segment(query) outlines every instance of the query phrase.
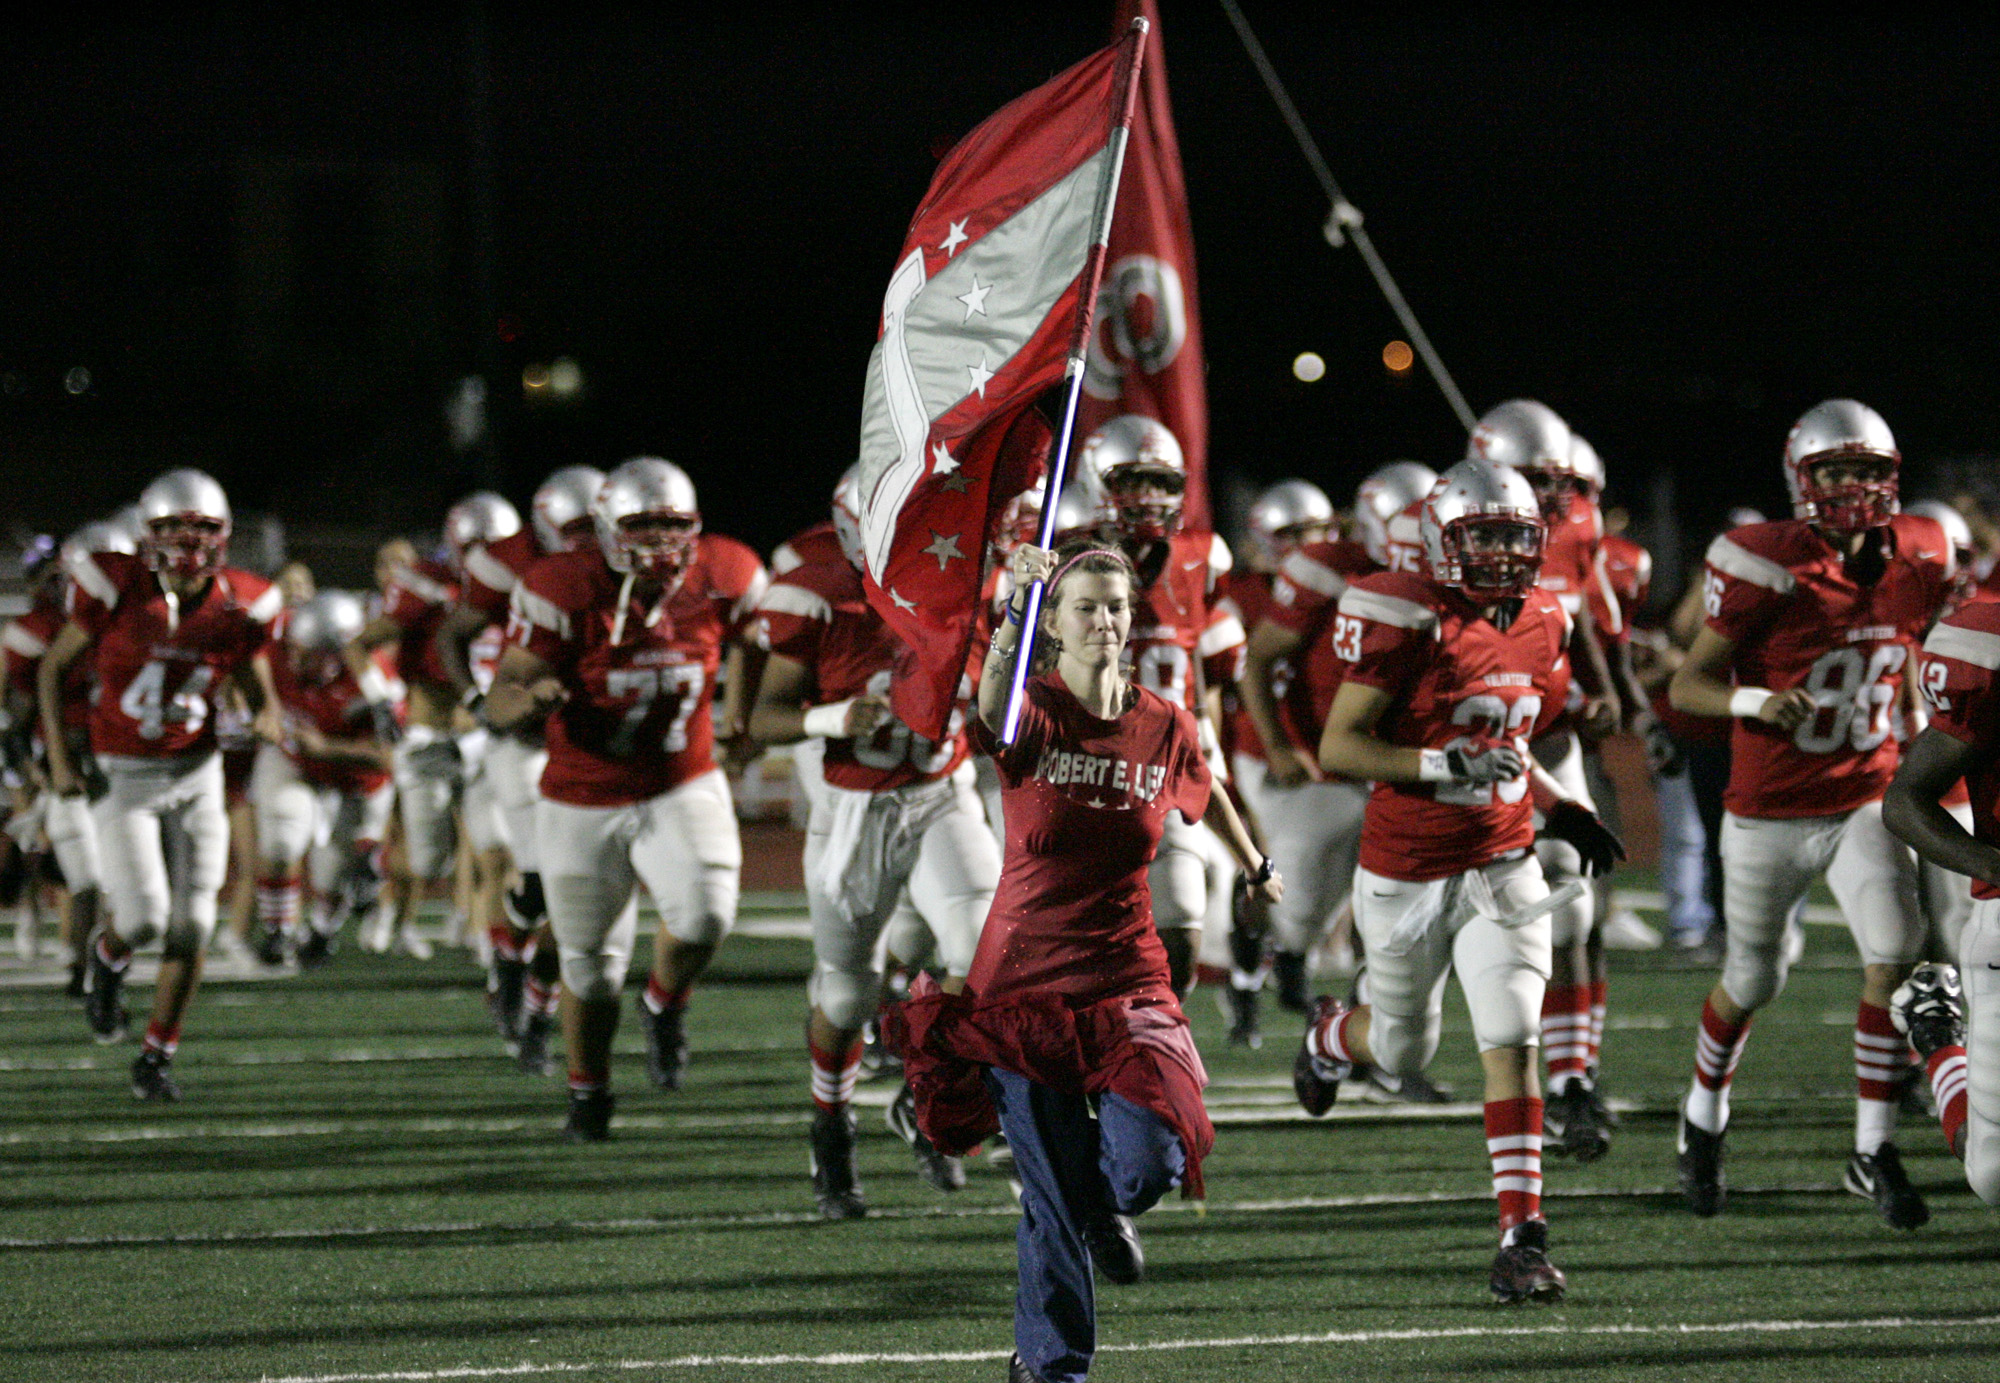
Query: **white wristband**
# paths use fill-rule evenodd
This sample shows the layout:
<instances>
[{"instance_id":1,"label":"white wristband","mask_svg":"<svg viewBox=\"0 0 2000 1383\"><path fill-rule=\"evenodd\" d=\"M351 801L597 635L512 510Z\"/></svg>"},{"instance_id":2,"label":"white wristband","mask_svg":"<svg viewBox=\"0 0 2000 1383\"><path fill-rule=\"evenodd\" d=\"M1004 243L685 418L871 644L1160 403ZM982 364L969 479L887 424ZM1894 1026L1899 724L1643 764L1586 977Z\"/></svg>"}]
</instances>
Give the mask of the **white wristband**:
<instances>
[{"instance_id":1,"label":"white wristband","mask_svg":"<svg viewBox=\"0 0 2000 1383\"><path fill-rule=\"evenodd\" d=\"M804 736L822 738L841 738L847 736L847 718L854 699L849 698L836 702L814 707L806 711L803 720Z\"/></svg>"},{"instance_id":2,"label":"white wristband","mask_svg":"<svg viewBox=\"0 0 2000 1383\"><path fill-rule=\"evenodd\" d=\"M1447 751L1438 749L1421 749L1418 781L1432 783L1453 781L1453 776L1450 770Z\"/></svg>"},{"instance_id":3,"label":"white wristband","mask_svg":"<svg viewBox=\"0 0 2000 1383\"><path fill-rule=\"evenodd\" d=\"M357 682L365 700L377 703L389 703L393 700L387 678L371 657L365 664L357 678Z\"/></svg>"},{"instance_id":4,"label":"white wristband","mask_svg":"<svg viewBox=\"0 0 2000 1383\"><path fill-rule=\"evenodd\" d=\"M1764 706L1775 694L1767 689L1756 687L1738 687L1731 695L1729 703L1729 716L1754 720L1759 714Z\"/></svg>"}]
</instances>

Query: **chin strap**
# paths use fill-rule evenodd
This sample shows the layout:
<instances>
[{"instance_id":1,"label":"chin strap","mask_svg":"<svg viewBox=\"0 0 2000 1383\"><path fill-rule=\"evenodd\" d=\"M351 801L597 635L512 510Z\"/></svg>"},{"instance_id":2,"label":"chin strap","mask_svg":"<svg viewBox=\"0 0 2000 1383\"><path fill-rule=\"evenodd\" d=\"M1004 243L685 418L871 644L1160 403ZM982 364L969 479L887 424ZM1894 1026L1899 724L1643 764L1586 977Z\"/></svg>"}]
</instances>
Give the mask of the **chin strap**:
<instances>
[{"instance_id":1,"label":"chin strap","mask_svg":"<svg viewBox=\"0 0 2000 1383\"><path fill-rule=\"evenodd\" d=\"M175 592L166 588L163 582L162 589L167 615L168 633L172 635L177 633L180 613L179 608L179 598Z\"/></svg>"},{"instance_id":2,"label":"chin strap","mask_svg":"<svg viewBox=\"0 0 2000 1383\"><path fill-rule=\"evenodd\" d=\"M629 605L636 579L636 573L629 569L623 577L616 603L616 610L612 627L611 642L614 647L621 643L626 622Z\"/></svg>"}]
</instances>

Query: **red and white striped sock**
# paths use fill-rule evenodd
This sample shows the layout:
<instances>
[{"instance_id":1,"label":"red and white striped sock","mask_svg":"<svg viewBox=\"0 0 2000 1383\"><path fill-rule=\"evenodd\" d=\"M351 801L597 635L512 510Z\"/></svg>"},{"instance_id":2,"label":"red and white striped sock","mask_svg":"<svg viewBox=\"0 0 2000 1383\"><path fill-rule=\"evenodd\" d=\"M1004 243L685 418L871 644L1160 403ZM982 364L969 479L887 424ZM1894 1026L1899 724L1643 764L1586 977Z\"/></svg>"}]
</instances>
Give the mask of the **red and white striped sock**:
<instances>
[{"instance_id":1,"label":"red and white striped sock","mask_svg":"<svg viewBox=\"0 0 2000 1383\"><path fill-rule=\"evenodd\" d=\"M1309 1028L1307 1040L1309 1053L1322 1059L1346 1063L1354 1061L1347 1033L1348 1025L1363 1009L1357 1008L1336 1013L1329 1018L1315 1023Z\"/></svg>"},{"instance_id":2,"label":"red and white striped sock","mask_svg":"<svg viewBox=\"0 0 2000 1383\"><path fill-rule=\"evenodd\" d=\"M1730 1024L1717 1015L1711 1000L1705 1000L1697 1040L1695 1078L1684 1107L1686 1116L1691 1123L1709 1133L1723 1133L1728 1121L1729 1087L1746 1042L1752 1018L1748 1014L1738 1023Z\"/></svg>"},{"instance_id":3,"label":"red and white striped sock","mask_svg":"<svg viewBox=\"0 0 2000 1383\"><path fill-rule=\"evenodd\" d=\"M1520 1224L1541 1218L1543 1102L1538 1097L1487 1101L1484 1106L1484 1122L1503 1239Z\"/></svg>"},{"instance_id":4,"label":"red and white striped sock","mask_svg":"<svg viewBox=\"0 0 2000 1383\"><path fill-rule=\"evenodd\" d=\"M1601 1053L1607 1003L1608 981L1600 977L1593 980L1590 986L1589 1016L1590 1020L1587 1064L1593 1080L1601 1064Z\"/></svg>"},{"instance_id":5,"label":"red and white striped sock","mask_svg":"<svg viewBox=\"0 0 2000 1383\"><path fill-rule=\"evenodd\" d=\"M677 990L669 990L655 974L649 974L647 985L641 1000L650 1012L657 1015L669 1009L684 1010L688 1003L691 987L684 986Z\"/></svg>"},{"instance_id":6,"label":"red and white striped sock","mask_svg":"<svg viewBox=\"0 0 2000 1383\"><path fill-rule=\"evenodd\" d=\"M157 1056L163 1061L170 1061L176 1052L180 1036L180 1025L164 1026L157 1020L150 1022L143 1039L142 1050Z\"/></svg>"},{"instance_id":7,"label":"red and white striped sock","mask_svg":"<svg viewBox=\"0 0 2000 1383\"><path fill-rule=\"evenodd\" d=\"M1855 1151L1870 1155L1893 1135L1897 1110L1896 1080L1905 1072L1908 1050L1907 1039L1895 1030L1888 1009L1863 1002L1858 1007L1854 1044L1856 1087Z\"/></svg>"},{"instance_id":8,"label":"red and white striped sock","mask_svg":"<svg viewBox=\"0 0 2000 1383\"><path fill-rule=\"evenodd\" d=\"M1590 1053L1590 987L1586 985L1567 985L1551 984L1546 987L1541 1016L1541 1037L1548 1073L1548 1086L1551 1092L1559 1092L1573 1082L1587 1082Z\"/></svg>"},{"instance_id":9,"label":"red and white striped sock","mask_svg":"<svg viewBox=\"0 0 2000 1383\"><path fill-rule=\"evenodd\" d=\"M522 996L523 1014L530 1016L552 1016L558 1011L560 990L559 984L548 983L537 977L531 976L524 981Z\"/></svg>"},{"instance_id":10,"label":"red and white striped sock","mask_svg":"<svg viewBox=\"0 0 2000 1383\"><path fill-rule=\"evenodd\" d=\"M609 1083L608 1070L591 1071L572 1066L568 1073L567 1083L570 1091L574 1093L595 1093L606 1089Z\"/></svg>"},{"instance_id":11,"label":"red and white striped sock","mask_svg":"<svg viewBox=\"0 0 2000 1383\"><path fill-rule=\"evenodd\" d=\"M99 961L114 973L122 975L131 964L132 954L129 950L122 956L114 955L109 946L107 936L101 933L96 940L96 954Z\"/></svg>"},{"instance_id":12,"label":"red and white striped sock","mask_svg":"<svg viewBox=\"0 0 2000 1383\"><path fill-rule=\"evenodd\" d=\"M1957 1155L1964 1156L1960 1141L1968 1115L1968 1075L1966 1051L1960 1044L1938 1048L1928 1059L1927 1068L1943 1134L1948 1146Z\"/></svg>"},{"instance_id":13,"label":"red and white striped sock","mask_svg":"<svg viewBox=\"0 0 2000 1383\"><path fill-rule=\"evenodd\" d=\"M266 931L283 935L292 931L296 926L301 904L301 886L297 879L259 880L256 891L256 908L259 922Z\"/></svg>"},{"instance_id":14,"label":"red and white striped sock","mask_svg":"<svg viewBox=\"0 0 2000 1383\"><path fill-rule=\"evenodd\" d=\"M522 959L520 934L503 922L496 922L489 925L488 936L493 956L498 960L517 961Z\"/></svg>"},{"instance_id":15,"label":"red and white striped sock","mask_svg":"<svg viewBox=\"0 0 2000 1383\"><path fill-rule=\"evenodd\" d=\"M816 1108L830 1112L837 1112L847 1107L857 1083L863 1050L863 1043L858 1039L843 1053L828 1053L809 1040L811 1060L811 1093Z\"/></svg>"}]
</instances>

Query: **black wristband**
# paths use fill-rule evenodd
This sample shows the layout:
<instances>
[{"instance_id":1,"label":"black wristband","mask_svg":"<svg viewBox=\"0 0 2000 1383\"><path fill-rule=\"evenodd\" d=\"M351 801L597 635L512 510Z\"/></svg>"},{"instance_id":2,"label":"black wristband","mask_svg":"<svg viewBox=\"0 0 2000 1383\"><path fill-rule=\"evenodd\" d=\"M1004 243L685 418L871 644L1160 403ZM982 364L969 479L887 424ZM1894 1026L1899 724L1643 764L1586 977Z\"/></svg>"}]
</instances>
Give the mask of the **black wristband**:
<instances>
[{"instance_id":1,"label":"black wristband","mask_svg":"<svg viewBox=\"0 0 2000 1383\"><path fill-rule=\"evenodd\" d=\"M1258 888L1269 882L1276 874L1275 860L1267 854L1263 857L1262 862L1258 869L1244 876L1245 887L1249 889Z\"/></svg>"}]
</instances>

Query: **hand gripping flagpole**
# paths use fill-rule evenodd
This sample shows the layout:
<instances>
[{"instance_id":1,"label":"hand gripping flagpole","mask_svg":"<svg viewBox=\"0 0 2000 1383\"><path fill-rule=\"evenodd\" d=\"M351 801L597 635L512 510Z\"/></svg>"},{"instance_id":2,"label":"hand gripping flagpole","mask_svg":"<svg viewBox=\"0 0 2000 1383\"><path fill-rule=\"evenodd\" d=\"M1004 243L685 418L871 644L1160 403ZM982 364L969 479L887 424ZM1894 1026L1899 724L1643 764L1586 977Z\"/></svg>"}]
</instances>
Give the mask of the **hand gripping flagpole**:
<instances>
[{"instance_id":1,"label":"hand gripping flagpole","mask_svg":"<svg viewBox=\"0 0 2000 1383\"><path fill-rule=\"evenodd\" d=\"M1094 233L1081 278L1083 290L1066 368L1067 391L1063 418L1046 485L1038 545L1046 550L1053 541L1061 493L1066 477L1095 306L1101 284L1127 144L1137 102L1145 41L1151 25L1144 17L1135 17L1128 31L1120 108L1108 145L1111 156L1094 211ZM1012 745L1017 737L1021 704L1030 667L1044 589L1042 580L1031 584L1001 735L1002 744Z\"/></svg>"},{"instance_id":2,"label":"hand gripping flagpole","mask_svg":"<svg viewBox=\"0 0 2000 1383\"><path fill-rule=\"evenodd\" d=\"M1336 251L1350 238L1448 403L1468 432L1476 426L1477 420L1365 230L1360 210L1347 200L1266 53L1235 0L1219 0L1331 205L1322 234Z\"/></svg>"}]
</instances>

